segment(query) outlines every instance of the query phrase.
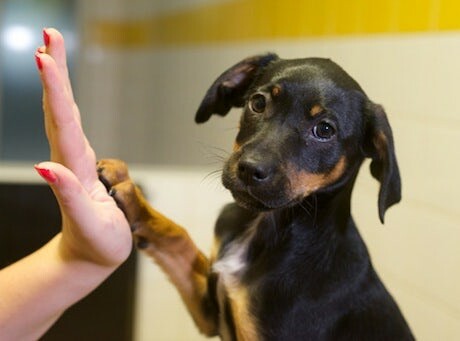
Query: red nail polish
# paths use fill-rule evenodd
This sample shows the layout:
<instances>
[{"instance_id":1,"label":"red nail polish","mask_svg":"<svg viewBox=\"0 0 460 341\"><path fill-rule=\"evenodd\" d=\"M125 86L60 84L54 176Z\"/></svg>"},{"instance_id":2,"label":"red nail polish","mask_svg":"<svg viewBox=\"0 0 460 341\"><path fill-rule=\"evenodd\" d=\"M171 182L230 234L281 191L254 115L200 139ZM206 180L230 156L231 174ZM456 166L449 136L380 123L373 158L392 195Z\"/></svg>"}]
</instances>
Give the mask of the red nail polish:
<instances>
[{"instance_id":1,"label":"red nail polish","mask_svg":"<svg viewBox=\"0 0 460 341\"><path fill-rule=\"evenodd\" d=\"M43 66L40 56L40 55L37 51L35 54L35 58L37 66L40 71L42 70Z\"/></svg>"},{"instance_id":2,"label":"red nail polish","mask_svg":"<svg viewBox=\"0 0 460 341\"><path fill-rule=\"evenodd\" d=\"M41 177L43 177L47 182L51 183L55 183L57 180L57 178L55 174L50 170L45 168L40 168L39 166L35 165L34 167Z\"/></svg>"},{"instance_id":3,"label":"red nail polish","mask_svg":"<svg viewBox=\"0 0 460 341\"><path fill-rule=\"evenodd\" d=\"M50 41L50 37L48 33L47 34L46 29L43 29L43 39L45 46L47 46L48 48Z\"/></svg>"}]
</instances>

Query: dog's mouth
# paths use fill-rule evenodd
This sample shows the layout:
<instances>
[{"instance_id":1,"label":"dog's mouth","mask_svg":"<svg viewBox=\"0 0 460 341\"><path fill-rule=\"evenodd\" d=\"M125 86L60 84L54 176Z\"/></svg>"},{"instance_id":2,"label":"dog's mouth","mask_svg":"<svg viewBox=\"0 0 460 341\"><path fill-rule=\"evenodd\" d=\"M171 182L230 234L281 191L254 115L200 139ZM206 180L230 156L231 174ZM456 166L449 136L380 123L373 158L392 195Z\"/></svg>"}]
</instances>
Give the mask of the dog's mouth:
<instances>
[{"instance_id":1,"label":"dog's mouth","mask_svg":"<svg viewBox=\"0 0 460 341\"><path fill-rule=\"evenodd\" d=\"M281 186L270 186L263 188L253 188L250 186L246 186L237 180L231 180L224 175L223 180L224 187L226 187L231 193L237 204L247 209L255 211L268 211L282 208L292 206L296 201L286 195L284 190L280 189ZM268 187L277 188L277 190L268 188Z\"/></svg>"},{"instance_id":2,"label":"dog's mouth","mask_svg":"<svg viewBox=\"0 0 460 341\"><path fill-rule=\"evenodd\" d=\"M256 195L252 194L250 189L247 191L231 191L232 195L235 200L237 204L247 209L255 211L268 211L273 210L280 209L293 206L297 203L297 200L284 197L280 197L268 199L261 199Z\"/></svg>"},{"instance_id":3,"label":"dog's mouth","mask_svg":"<svg viewBox=\"0 0 460 341\"><path fill-rule=\"evenodd\" d=\"M243 207L247 209L259 211L266 211L271 210L277 208L272 205L261 200L256 196L252 195L250 191L232 190L230 189L233 197L238 204Z\"/></svg>"}]
</instances>

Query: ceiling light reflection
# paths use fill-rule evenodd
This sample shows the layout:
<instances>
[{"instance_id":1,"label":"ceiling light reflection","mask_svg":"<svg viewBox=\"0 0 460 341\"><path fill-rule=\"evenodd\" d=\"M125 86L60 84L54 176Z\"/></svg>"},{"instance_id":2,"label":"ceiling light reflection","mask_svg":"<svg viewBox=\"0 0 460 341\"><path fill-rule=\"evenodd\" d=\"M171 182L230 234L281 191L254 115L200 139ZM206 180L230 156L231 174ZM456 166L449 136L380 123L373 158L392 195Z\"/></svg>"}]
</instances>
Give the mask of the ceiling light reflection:
<instances>
[{"instance_id":1,"label":"ceiling light reflection","mask_svg":"<svg viewBox=\"0 0 460 341\"><path fill-rule=\"evenodd\" d=\"M16 25L8 27L4 30L2 40L5 47L14 51L25 51L33 48L34 39L32 30L25 26Z\"/></svg>"}]
</instances>

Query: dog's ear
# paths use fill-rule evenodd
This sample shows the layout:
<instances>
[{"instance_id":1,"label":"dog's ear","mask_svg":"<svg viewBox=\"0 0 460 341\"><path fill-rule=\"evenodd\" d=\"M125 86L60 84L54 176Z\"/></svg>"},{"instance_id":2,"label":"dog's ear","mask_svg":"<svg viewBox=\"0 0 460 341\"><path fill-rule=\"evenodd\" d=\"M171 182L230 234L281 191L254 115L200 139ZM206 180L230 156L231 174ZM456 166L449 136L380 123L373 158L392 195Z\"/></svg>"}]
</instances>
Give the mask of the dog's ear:
<instances>
[{"instance_id":1,"label":"dog's ear","mask_svg":"<svg viewBox=\"0 0 460 341\"><path fill-rule=\"evenodd\" d=\"M211 86L207 92L196 114L195 119L196 123L201 123L205 122L214 114L224 116L229 112L232 107L242 107L244 104L244 97L246 92L259 72L272 61L279 58L276 54L266 54L247 58L236 64L219 76L215 82Z\"/></svg>"},{"instance_id":2,"label":"dog's ear","mask_svg":"<svg viewBox=\"0 0 460 341\"><path fill-rule=\"evenodd\" d=\"M380 183L378 203L379 217L382 223L384 223L384 215L387 209L401 200L401 182L400 175L395 153L393 137L391 129L384 109L380 106L369 101L366 112L366 132L364 146L364 150L367 156L371 158L370 170L373 177L377 179Z\"/></svg>"}]
</instances>

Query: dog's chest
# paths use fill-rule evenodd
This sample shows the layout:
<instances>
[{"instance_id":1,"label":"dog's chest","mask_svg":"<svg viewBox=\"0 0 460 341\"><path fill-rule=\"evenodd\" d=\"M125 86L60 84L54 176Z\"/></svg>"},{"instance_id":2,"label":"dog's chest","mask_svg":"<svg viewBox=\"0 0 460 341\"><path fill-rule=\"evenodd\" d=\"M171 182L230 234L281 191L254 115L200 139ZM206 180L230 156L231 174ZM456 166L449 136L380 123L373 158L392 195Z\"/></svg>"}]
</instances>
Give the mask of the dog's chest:
<instances>
[{"instance_id":1,"label":"dog's chest","mask_svg":"<svg viewBox=\"0 0 460 341\"><path fill-rule=\"evenodd\" d=\"M227 340L232 340L235 336L240 340L255 340L259 339L256 326L256 320L250 311L250 303L249 288L242 283L242 277L248 268L247 257L248 248L254 236L255 230L255 226L247 231L244 235L227 245L224 254L213 264L213 271L218 274L217 291L217 296L220 312L220 331L222 339ZM233 326L228 322L233 321Z\"/></svg>"}]
</instances>

